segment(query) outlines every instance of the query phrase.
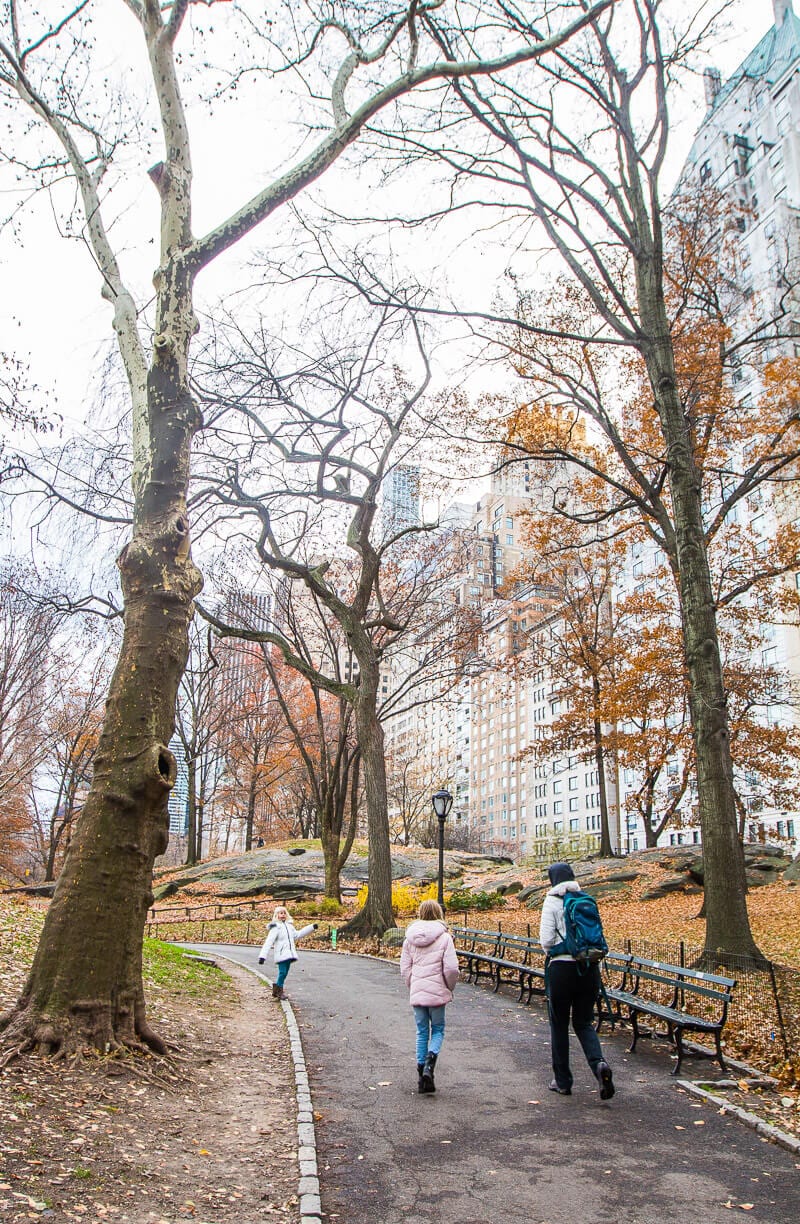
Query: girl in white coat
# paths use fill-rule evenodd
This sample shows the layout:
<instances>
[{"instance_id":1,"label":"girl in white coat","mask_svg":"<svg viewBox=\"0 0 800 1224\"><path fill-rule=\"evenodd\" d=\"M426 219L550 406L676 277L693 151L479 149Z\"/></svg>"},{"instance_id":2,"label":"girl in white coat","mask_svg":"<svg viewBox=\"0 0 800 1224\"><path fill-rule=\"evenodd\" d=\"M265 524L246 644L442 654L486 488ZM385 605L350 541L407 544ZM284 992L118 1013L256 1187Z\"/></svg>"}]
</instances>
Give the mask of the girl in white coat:
<instances>
[{"instance_id":1,"label":"girl in white coat","mask_svg":"<svg viewBox=\"0 0 800 1224\"><path fill-rule=\"evenodd\" d=\"M291 965L297 958L296 943L317 928L317 923L309 924L297 931L286 907L279 904L275 909L272 920L269 925L267 935L259 954L259 964L264 964L267 954L272 950L277 970L277 978L272 988L272 995L276 998L283 998L283 987Z\"/></svg>"}]
</instances>

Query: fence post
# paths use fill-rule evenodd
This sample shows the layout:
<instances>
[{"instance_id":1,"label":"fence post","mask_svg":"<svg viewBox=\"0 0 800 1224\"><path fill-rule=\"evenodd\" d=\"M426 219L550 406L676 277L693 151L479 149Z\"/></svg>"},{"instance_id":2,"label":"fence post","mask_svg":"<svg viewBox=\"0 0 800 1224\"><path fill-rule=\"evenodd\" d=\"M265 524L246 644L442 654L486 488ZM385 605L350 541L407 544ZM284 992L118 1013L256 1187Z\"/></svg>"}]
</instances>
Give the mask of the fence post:
<instances>
[{"instance_id":1,"label":"fence post","mask_svg":"<svg viewBox=\"0 0 800 1224\"><path fill-rule=\"evenodd\" d=\"M769 960L769 971L779 1029L784 1052L784 1056L787 1060L790 1055L783 1016L777 986L773 962Z\"/></svg>"},{"instance_id":2,"label":"fence post","mask_svg":"<svg viewBox=\"0 0 800 1224\"><path fill-rule=\"evenodd\" d=\"M249 942L250 934L251 920L248 916L246 927L246 933L245 937L247 942Z\"/></svg>"}]
</instances>

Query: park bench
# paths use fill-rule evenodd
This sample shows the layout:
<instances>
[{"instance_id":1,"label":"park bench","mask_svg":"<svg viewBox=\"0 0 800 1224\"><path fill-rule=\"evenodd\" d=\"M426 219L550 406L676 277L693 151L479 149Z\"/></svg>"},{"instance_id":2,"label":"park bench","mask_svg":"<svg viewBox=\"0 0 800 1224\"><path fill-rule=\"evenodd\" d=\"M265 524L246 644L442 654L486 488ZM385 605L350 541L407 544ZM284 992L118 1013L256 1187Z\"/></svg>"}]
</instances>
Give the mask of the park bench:
<instances>
[{"instance_id":1,"label":"park bench","mask_svg":"<svg viewBox=\"0 0 800 1224\"><path fill-rule=\"evenodd\" d=\"M654 1029L659 1022L665 1026L668 1039L674 1042L677 1052L677 1064L672 1073L678 1076L685 1053L683 1037L686 1032L709 1035L714 1038L715 1052L707 1055L718 1060L721 1068L725 1070L721 1046L721 1036L736 983L734 979L689 968L645 959L635 955L611 952L603 962L604 993L599 1000L598 1029L604 1020L629 1019L633 1029L633 1038L629 1052L634 1052L640 1034L639 1017L646 1016L654 1020Z\"/></svg>"},{"instance_id":2,"label":"park bench","mask_svg":"<svg viewBox=\"0 0 800 1224\"><path fill-rule=\"evenodd\" d=\"M501 930L488 931L467 927L455 927L452 932L457 953L467 972L467 980L477 982L481 976L488 976L493 980L495 993L502 983L515 984L519 989L519 1001L529 1002L535 990L539 993L544 992L544 953L537 941L528 936L505 933Z\"/></svg>"}]
</instances>

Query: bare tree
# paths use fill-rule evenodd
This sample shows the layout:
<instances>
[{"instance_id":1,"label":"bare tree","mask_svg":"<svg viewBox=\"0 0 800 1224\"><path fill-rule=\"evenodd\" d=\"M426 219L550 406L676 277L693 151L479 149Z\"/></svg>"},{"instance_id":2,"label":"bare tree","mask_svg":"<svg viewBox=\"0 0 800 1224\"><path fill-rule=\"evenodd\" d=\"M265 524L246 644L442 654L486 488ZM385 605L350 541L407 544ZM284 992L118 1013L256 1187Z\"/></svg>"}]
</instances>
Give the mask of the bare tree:
<instances>
[{"instance_id":1,"label":"bare tree","mask_svg":"<svg viewBox=\"0 0 800 1224\"><path fill-rule=\"evenodd\" d=\"M59 655L57 633L63 621L62 615L47 603L46 585L32 569L18 561L6 560L0 568L0 827L3 833L0 866L8 871L19 872L29 823L27 801L36 771L46 757L48 749L47 715L53 698L53 681L62 671L63 660Z\"/></svg>"},{"instance_id":2,"label":"bare tree","mask_svg":"<svg viewBox=\"0 0 800 1224\"><path fill-rule=\"evenodd\" d=\"M325 667L338 684L353 673L353 656L346 643L340 624L325 614L325 609L313 595L299 600L294 598L295 583L290 583L282 597L281 619L283 633L295 656L304 660L309 669L304 676L285 664L282 653L273 645L261 644L276 699L303 770L309 801L313 808L322 845L325 868L325 896L341 901L341 872L348 859L357 830L360 793L360 750L353 728L354 708L343 692L333 693L309 677L313 672Z\"/></svg>"},{"instance_id":3,"label":"bare tree","mask_svg":"<svg viewBox=\"0 0 800 1224\"><path fill-rule=\"evenodd\" d=\"M37 715L43 726L44 751L30 790L29 799L32 817L31 839L34 853L44 868L44 881L54 881L70 840L72 831L90 785L92 766L102 720L103 703L109 680L109 669L105 652L97 653L97 645L79 640L87 650L88 657L80 661L70 677L60 666L57 684L51 682L51 696L45 711L40 705Z\"/></svg>"},{"instance_id":4,"label":"bare tree","mask_svg":"<svg viewBox=\"0 0 800 1224\"><path fill-rule=\"evenodd\" d=\"M744 859L738 833L726 696L720 650L701 472L706 423L719 418L695 397L696 385L682 383L676 336L688 344L705 303L697 289L709 285L708 261L691 260L674 298L660 188L669 136L668 93L725 3L705 4L688 16L683 30L666 18L663 0L621 0L588 24L584 34L546 59L547 92L534 94L520 73L513 81L454 80L453 91L462 106L462 125L478 124L485 141L461 139L457 118L437 135L419 135L416 148L443 161L460 179L462 205L479 203L513 227L520 253L512 269L521 289L518 309L484 314L487 322L509 324L502 339L517 369L540 385L536 400L563 410L540 432L511 423L510 436L522 456L549 461L577 460L615 485L622 511L638 508L670 560L680 593L683 648L688 676L706 870L706 950L758 955L747 916ZM742 472L733 494L723 496L723 515L756 479L776 478L794 462L793 434L796 411L790 410L756 461ZM616 352L643 371L650 410L646 435L625 436L625 360L616 360L615 383L608 376ZM524 290L525 251L538 251L545 244L565 272L551 303ZM599 427L619 457L615 472L591 467L585 420ZM503 9L510 28L525 20L514 8ZM443 38L442 54L453 53ZM498 338L491 325L486 338Z\"/></svg>"},{"instance_id":5,"label":"bare tree","mask_svg":"<svg viewBox=\"0 0 800 1224\"><path fill-rule=\"evenodd\" d=\"M189 630L189 653L178 691L176 718L176 734L181 746L187 777L186 864L192 865L202 860L205 829L205 812L223 769L223 732L229 712L224 691L228 680L224 660L218 660L208 646L208 630L194 621Z\"/></svg>"}]
</instances>

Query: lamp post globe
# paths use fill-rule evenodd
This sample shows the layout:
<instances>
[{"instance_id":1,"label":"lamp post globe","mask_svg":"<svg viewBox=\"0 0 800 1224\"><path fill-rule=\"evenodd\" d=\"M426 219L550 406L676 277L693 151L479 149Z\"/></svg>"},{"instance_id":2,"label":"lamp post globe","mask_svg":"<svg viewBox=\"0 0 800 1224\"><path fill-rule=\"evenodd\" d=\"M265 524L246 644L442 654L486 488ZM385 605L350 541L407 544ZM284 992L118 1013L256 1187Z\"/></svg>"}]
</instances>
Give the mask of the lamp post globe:
<instances>
[{"instance_id":1,"label":"lamp post globe","mask_svg":"<svg viewBox=\"0 0 800 1224\"><path fill-rule=\"evenodd\" d=\"M439 833L438 848L439 852L438 863L438 892L437 897L439 905L444 908L443 882L444 876L444 827L445 821L450 812L453 802L453 796L446 790L441 790L432 795L432 805L439 824Z\"/></svg>"}]
</instances>

